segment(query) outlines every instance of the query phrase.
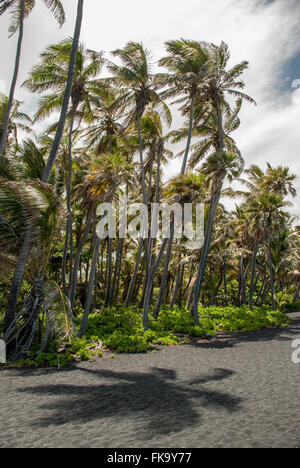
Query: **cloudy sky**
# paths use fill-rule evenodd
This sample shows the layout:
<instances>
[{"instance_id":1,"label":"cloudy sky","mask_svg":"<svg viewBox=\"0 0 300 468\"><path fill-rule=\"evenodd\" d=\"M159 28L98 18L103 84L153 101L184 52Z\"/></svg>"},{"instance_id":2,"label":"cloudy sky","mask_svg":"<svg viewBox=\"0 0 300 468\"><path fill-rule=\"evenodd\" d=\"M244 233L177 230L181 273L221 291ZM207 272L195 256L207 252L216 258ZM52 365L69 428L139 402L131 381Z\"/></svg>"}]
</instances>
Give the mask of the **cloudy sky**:
<instances>
[{"instance_id":1,"label":"cloudy sky","mask_svg":"<svg viewBox=\"0 0 300 468\"><path fill-rule=\"evenodd\" d=\"M207 2L196 0L153 0L149 3L138 0L120 0L104 2L99 0L86 0L83 26L81 39L89 49L109 51L122 46L129 40L141 41L152 51L155 61L164 54L164 41L181 37L218 43L223 39L230 47L232 64L245 60L250 62L249 70L245 73L246 90L258 103L257 108L246 103L241 113L242 125L234 136L247 164L255 163L265 167L267 161L274 165L288 165L297 176L297 186L300 194L300 160L299 156L300 130L300 90L292 87L294 80L300 79L300 0L211 0ZM19 84L26 78L26 74L33 64L37 62L39 54L48 44L57 42L73 33L77 2L73 0L63 0L68 22L59 30L55 22L40 0L31 16L26 22ZM16 36L8 40L7 35L9 20L7 15L0 18L0 91L8 91L12 73L16 42ZM26 111L32 114L38 99L18 87L16 97L24 101ZM179 172L180 163L176 159L170 168L173 173ZM300 217L300 202L297 196L294 210Z\"/></svg>"}]
</instances>

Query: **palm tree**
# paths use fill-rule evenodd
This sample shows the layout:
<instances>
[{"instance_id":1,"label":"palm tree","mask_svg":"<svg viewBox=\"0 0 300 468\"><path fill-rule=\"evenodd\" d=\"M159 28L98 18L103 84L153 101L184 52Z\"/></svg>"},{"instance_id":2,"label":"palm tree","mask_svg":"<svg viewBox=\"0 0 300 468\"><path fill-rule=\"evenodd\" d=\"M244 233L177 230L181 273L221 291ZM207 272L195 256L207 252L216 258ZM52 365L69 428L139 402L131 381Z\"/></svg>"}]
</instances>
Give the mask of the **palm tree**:
<instances>
[{"instance_id":1,"label":"palm tree","mask_svg":"<svg viewBox=\"0 0 300 468\"><path fill-rule=\"evenodd\" d=\"M63 267L62 273L64 285L66 272L65 264L66 254L69 244L71 249L70 269L72 273L73 253L72 216L71 203L72 167L72 154L73 132L75 120L77 118L81 119L85 112L91 112L90 94L99 81L95 79L99 73L103 63L102 54L88 49L84 48L83 44L79 44L78 48L71 95L71 108L69 112L68 159L68 174L66 188L68 217L67 217ZM29 77L23 84L29 91L41 93L50 90L54 90L42 98L35 116L36 121L46 116L50 113L60 108L62 104L66 85L68 77L68 72L70 57L72 49L72 40L68 38L60 43L48 47L41 55L41 63L35 66L30 73Z\"/></svg>"},{"instance_id":2,"label":"palm tree","mask_svg":"<svg viewBox=\"0 0 300 468\"><path fill-rule=\"evenodd\" d=\"M158 80L156 75L152 73L152 65L150 51L144 47L141 43L130 42L122 49L117 49L112 52L113 56L119 58L121 62L121 66L108 62L108 67L114 77L109 79L110 83L124 91L119 99L119 105L126 105L127 111L127 127L133 122L137 125L139 144L139 151L141 170L142 193L145 204L148 204L146 185L143 149L142 126L142 118L147 106L151 103L161 110L161 114L166 121L170 123L171 119L170 111L167 106L161 98L157 91L163 86Z\"/></svg>"},{"instance_id":3,"label":"palm tree","mask_svg":"<svg viewBox=\"0 0 300 468\"><path fill-rule=\"evenodd\" d=\"M33 134L34 133L31 128L32 121L28 115L20 110L22 102L15 100L14 101L11 109L5 144L6 151L2 154L2 158L11 156L17 150L18 146L18 135L19 131ZM4 94L0 94L0 138L2 138L4 126L4 122L8 104L8 98Z\"/></svg>"},{"instance_id":4,"label":"palm tree","mask_svg":"<svg viewBox=\"0 0 300 468\"><path fill-rule=\"evenodd\" d=\"M48 183L57 155L64 128L68 110L71 93L79 40L83 15L83 10L84 0L78 0L76 21L69 66L67 83L61 110L59 122L53 144L45 169L43 176L43 182ZM32 234L30 229L27 229L23 245L14 273L12 282L5 316L6 324L11 322L14 316L18 297L23 280L24 272L32 244ZM58 5L58 0L54 2Z\"/></svg>"},{"instance_id":5,"label":"palm tree","mask_svg":"<svg viewBox=\"0 0 300 468\"><path fill-rule=\"evenodd\" d=\"M168 89L162 93L164 98L176 98L173 103L181 104L181 110L184 115L189 115L188 129L187 134L187 142L181 170L181 174L185 173L191 143L194 120L195 103L197 99L202 93L203 86L208 77L209 65L209 55L206 50L203 42L182 39L167 42L166 47L169 55L163 58L159 62L160 66L166 67L171 73L167 75L161 75L162 81L168 85Z\"/></svg>"},{"instance_id":6,"label":"palm tree","mask_svg":"<svg viewBox=\"0 0 300 468\"><path fill-rule=\"evenodd\" d=\"M203 98L205 107L209 104L212 109L212 113L216 115L219 144L216 152L212 153L207 159L203 166L203 172L211 177L211 197L209 214L201 258L195 283L193 308L196 325L199 325L199 318L198 309L200 292L205 270L209 249L217 206L219 202L224 181L227 176L231 180L237 177L241 174L244 163L239 153L225 152L224 133L224 114L230 114L229 106L225 99L225 95L229 94L234 96L240 100L245 100L253 103L254 101L240 90L244 88L244 82L240 80L240 76L248 66L248 62L243 62L235 66L229 70L226 69L230 56L228 47L223 41L219 47L212 44L207 46L212 66L209 78L205 84ZM236 113L234 112L234 117L236 120Z\"/></svg>"},{"instance_id":7,"label":"palm tree","mask_svg":"<svg viewBox=\"0 0 300 468\"><path fill-rule=\"evenodd\" d=\"M29 15L35 6L37 0L0 0L0 16L7 10L12 10L12 22L10 28L10 35L13 35L19 28L19 34L16 54L14 71L12 80L6 112L4 121L3 130L0 142L0 156L2 155L5 149L10 118L14 97L17 80L18 76L24 29L24 19L29 16ZM65 15L62 3L60 0L42 0L46 7L52 11L60 26L65 22Z\"/></svg>"},{"instance_id":8,"label":"palm tree","mask_svg":"<svg viewBox=\"0 0 300 468\"><path fill-rule=\"evenodd\" d=\"M54 188L41 182L44 168L44 151L36 146L32 140L25 140L22 146L11 164L9 177L0 177L0 222L1 240L0 245L1 257L9 263L11 270L16 265L21 255L27 231L31 233L35 245L29 262L26 262L26 277L30 284L34 283L35 279L39 278L49 264L53 240L60 228L63 217L60 201L54 192ZM5 316L5 330L12 322Z\"/></svg>"}]
</instances>

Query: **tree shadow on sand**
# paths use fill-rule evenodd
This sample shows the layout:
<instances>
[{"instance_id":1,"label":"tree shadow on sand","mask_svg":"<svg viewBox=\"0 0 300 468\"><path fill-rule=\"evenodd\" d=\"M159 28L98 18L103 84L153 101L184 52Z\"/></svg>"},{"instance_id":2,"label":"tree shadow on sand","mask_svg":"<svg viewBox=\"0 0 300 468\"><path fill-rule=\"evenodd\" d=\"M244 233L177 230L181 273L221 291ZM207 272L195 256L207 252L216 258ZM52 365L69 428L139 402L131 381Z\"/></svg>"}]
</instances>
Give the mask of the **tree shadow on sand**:
<instances>
[{"instance_id":1,"label":"tree shadow on sand","mask_svg":"<svg viewBox=\"0 0 300 468\"><path fill-rule=\"evenodd\" d=\"M147 438L151 434L167 434L180 431L201 424L201 409L219 409L231 413L239 410L242 399L227 393L207 389L202 387L206 383L223 380L230 377L235 372L225 369L215 369L213 373L201 376L197 379L178 383L176 377L176 372L168 369L153 368L150 372L145 373L125 372L116 372L108 370L97 370L80 368L81 371L100 379L99 385L93 378L90 385L79 385L75 383L71 385L47 385L17 389L19 392L39 395L41 399L41 417L30 422L35 427L45 427L51 425L61 425L69 423L86 423L93 420L103 421L110 420L109 424L113 424L115 419L135 425L139 428L139 438Z\"/></svg>"},{"instance_id":2,"label":"tree shadow on sand","mask_svg":"<svg viewBox=\"0 0 300 468\"><path fill-rule=\"evenodd\" d=\"M209 340L205 340L196 338L191 340L187 345L210 349L221 349L232 348L242 343L267 342L275 340L278 341L285 341L289 342L297 337L300 337L300 320L298 318L286 327L277 327L269 328L246 332L223 332L218 334L217 337Z\"/></svg>"}]
</instances>

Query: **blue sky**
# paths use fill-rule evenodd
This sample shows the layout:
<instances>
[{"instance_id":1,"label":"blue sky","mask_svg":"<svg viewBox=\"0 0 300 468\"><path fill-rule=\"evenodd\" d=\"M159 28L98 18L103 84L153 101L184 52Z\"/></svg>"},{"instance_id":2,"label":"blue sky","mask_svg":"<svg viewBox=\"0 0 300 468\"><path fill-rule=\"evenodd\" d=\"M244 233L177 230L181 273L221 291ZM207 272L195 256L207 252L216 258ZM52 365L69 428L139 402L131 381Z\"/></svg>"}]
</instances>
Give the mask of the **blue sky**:
<instances>
[{"instance_id":1,"label":"blue sky","mask_svg":"<svg viewBox=\"0 0 300 468\"><path fill-rule=\"evenodd\" d=\"M258 103L257 107L245 105L241 113L242 125L234 136L247 164L255 163L264 166L267 161L274 165L288 165L298 177L297 186L300 194L299 128L300 124L300 90L291 88L293 80L300 79L300 0L211 0L207 3L196 0L154 0L147 2L136 0L105 2L97 0L86 0L84 20L82 31L82 40L87 47L98 50L109 51L122 46L129 40L141 41L152 51L154 59L159 59L164 53L163 45L166 40L182 37L219 43L222 39L229 44L233 64L247 59L250 63L249 70L245 73L246 90ZM39 54L47 44L57 42L72 34L76 11L76 0L64 0L67 17L67 23L59 30L55 22L40 1L30 19L26 21L20 76L20 83L26 78L26 74L32 65L38 61ZM8 17L0 17L0 64L0 89L8 88L10 82L16 43L16 38L7 39ZM18 88L17 97L24 101L26 112L33 112L38 98ZM171 164L169 173L175 174L179 171L180 161L176 159ZM297 197L294 211L300 215L300 204ZM175 113L175 126L181 125L180 117Z\"/></svg>"}]
</instances>

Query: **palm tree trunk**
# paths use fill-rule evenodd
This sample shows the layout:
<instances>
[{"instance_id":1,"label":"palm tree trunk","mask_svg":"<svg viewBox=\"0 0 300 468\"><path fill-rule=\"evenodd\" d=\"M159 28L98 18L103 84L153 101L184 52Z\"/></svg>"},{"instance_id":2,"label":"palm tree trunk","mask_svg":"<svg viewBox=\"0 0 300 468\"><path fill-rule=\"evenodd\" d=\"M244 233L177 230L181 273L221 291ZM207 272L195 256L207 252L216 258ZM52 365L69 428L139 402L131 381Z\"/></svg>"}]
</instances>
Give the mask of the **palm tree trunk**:
<instances>
[{"instance_id":1,"label":"palm tree trunk","mask_svg":"<svg viewBox=\"0 0 300 468\"><path fill-rule=\"evenodd\" d=\"M295 302L298 300L300 291L300 281L298 281L298 285L297 287L294 295L292 301Z\"/></svg>"},{"instance_id":2,"label":"palm tree trunk","mask_svg":"<svg viewBox=\"0 0 300 468\"><path fill-rule=\"evenodd\" d=\"M85 228L83 233L79 244L76 251L72 276L72 282L70 292L70 300L72 309L74 308L76 292L77 284L78 270L82 251L84 246L91 227L91 226L95 211L95 207L91 206L88 212Z\"/></svg>"},{"instance_id":3,"label":"palm tree trunk","mask_svg":"<svg viewBox=\"0 0 300 468\"><path fill-rule=\"evenodd\" d=\"M108 252L107 256L108 262L108 272L107 287L105 301L105 307L109 305L109 301L111 288L112 278L112 240L110 237L108 240Z\"/></svg>"},{"instance_id":4,"label":"palm tree trunk","mask_svg":"<svg viewBox=\"0 0 300 468\"><path fill-rule=\"evenodd\" d=\"M272 302L272 307L275 312L276 309L275 293L274 282L274 274L272 260L271 241L270 237L269 236L268 243L268 257L269 263L270 281L271 290Z\"/></svg>"},{"instance_id":5,"label":"palm tree trunk","mask_svg":"<svg viewBox=\"0 0 300 468\"><path fill-rule=\"evenodd\" d=\"M24 28L25 8L25 0L21 0L20 7L20 17L19 34L16 55L15 60L15 64L13 78L11 84L10 92L6 111L5 115L2 135L0 145L0 156L4 153L7 140L9 124L10 116L14 98L15 91L19 70L20 61L22 45Z\"/></svg>"},{"instance_id":6,"label":"palm tree trunk","mask_svg":"<svg viewBox=\"0 0 300 468\"><path fill-rule=\"evenodd\" d=\"M225 254L223 259L224 263L224 270L223 274L224 282L224 287L225 301L225 305L228 306L228 295L227 278L227 259Z\"/></svg>"},{"instance_id":7,"label":"palm tree trunk","mask_svg":"<svg viewBox=\"0 0 300 468\"><path fill-rule=\"evenodd\" d=\"M179 286L180 286L181 274L181 267L180 260L181 256L179 256L179 263L177 269L176 280L173 295L171 303L171 309L173 309L175 305L178 294Z\"/></svg>"},{"instance_id":8,"label":"palm tree trunk","mask_svg":"<svg viewBox=\"0 0 300 468\"><path fill-rule=\"evenodd\" d=\"M195 96L193 95L191 99L190 113L188 134L187 143L186 147L183 161L181 171L181 175L185 174L187 162L190 149L193 128L194 114L195 100Z\"/></svg>"},{"instance_id":9,"label":"palm tree trunk","mask_svg":"<svg viewBox=\"0 0 300 468\"><path fill-rule=\"evenodd\" d=\"M95 244L90 274L89 280L88 291L86 299L85 308L82 320L80 331L80 336L84 335L86 331L87 327L88 319L92 303L93 293L93 289L95 278L98 261L99 253L102 241L102 237L98 236ZM108 213L106 210L102 216L102 217L100 222L104 222L105 218L107 217Z\"/></svg>"},{"instance_id":10,"label":"palm tree trunk","mask_svg":"<svg viewBox=\"0 0 300 468\"><path fill-rule=\"evenodd\" d=\"M258 250L259 245L257 241L255 243L253 252L252 257L252 267L251 278L249 294L249 308L252 312L253 310L253 298L255 290L254 285L255 276L256 268L256 262Z\"/></svg>"},{"instance_id":11,"label":"palm tree trunk","mask_svg":"<svg viewBox=\"0 0 300 468\"><path fill-rule=\"evenodd\" d=\"M84 0L78 0L77 7L77 14L74 34L73 38L72 49L70 59L67 82L60 117L58 124L56 133L49 157L47 163L43 176L43 182L47 183L50 177L57 155L59 147L63 133L70 101L71 94L77 55L80 36L83 16L83 10Z\"/></svg>"},{"instance_id":12,"label":"palm tree trunk","mask_svg":"<svg viewBox=\"0 0 300 468\"><path fill-rule=\"evenodd\" d=\"M63 285L65 294L67 293L66 282L66 272L67 254L68 248L70 245L70 256L69 279L69 290L72 283L73 259L73 230L72 226L73 222L72 215L71 196L72 182L72 141L74 122L75 113L76 109L73 107L72 113L69 131L68 140L68 172L66 192L67 194L67 221L65 242L64 249L62 271Z\"/></svg>"},{"instance_id":13,"label":"palm tree trunk","mask_svg":"<svg viewBox=\"0 0 300 468\"><path fill-rule=\"evenodd\" d=\"M173 240L174 236L170 237L170 239L169 239L164 268L162 280L158 298L155 307L153 314L154 318L158 318L159 314L159 313L163 299L165 293L168 275L169 268L171 257L172 252ZM171 225L171 233L175 234L174 233L174 222L172 219L171 223L173 223L173 229Z\"/></svg>"},{"instance_id":14,"label":"palm tree trunk","mask_svg":"<svg viewBox=\"0 0 300 468\"><path fill-rule=\"evenodd\" d=\"M223 177L219 176L213 183L215 182L215 186L213 190L215 190L211 198L210 207L207 230L205 236L204 244L202 250L199 268L195 284L193 309L195 321L195 325L200 326L198 308L199 302L200 292L204 276L206 266L215 218L216 210L219 202L224 179L225 173ZM224 149L224 140L223 119L221 109L220 97L218 95L216 98L216 108L218 119L219 152L222 153Z\"/></svg>"},{"instance_id":15,"label":"palm tree trunk","mask_svg":"<svg viewBox=\"0 0 300 468\"><path fill-rule=\"evenodd\" d=\"M81 27L83 12L83 6L84 0L78 0L77 18L76 23L69 69L68 78L61 115L54 141L43 176L43 182L48 182L57 154L62 136L68 109L69 101L71 93L74 72L77 53ZM32 233L28 228L25 238L15 270L10 292L6 314L7 316L7 320L14 314L19 292L23 283L23 279L26 263L32 247ZM16 65L18 62L20 51L17 54ZM21 31L21 24L20 26L20 33ZM21 6L23 6L23 0Z\"/></svg>"},{"instance_id":16,"label":"palm tree trunk","mask_svg":"<svg viewBox=\"0 0 300 468\"><path fill-rule=\"evenodd\" d=\"M202 248L200 263L194 287L193 312L194 313L195 325L200 326L199 317L199 313L198 309L199 303L200 292L204 276L209 250L212 235L215 216L216 210L219 202L222 183L220 183L218 189L217 193L212 195L210 204L210 208L209 212L207 229L205 235L204 244Z\"/></svg>"},{"instance_id":17,"label":"palm tree trunk","mask_svg":"<svg viewBox=\"0 0 300 468\"><path fill-rule=\"evenodd\" d=\"M11 286L5 315L4 320L4 331L8 328L12 321L14 320L18 297L20 292L23 280L24 273L30 251L32 247L33 241L33 230L32 226L28 226L26 230L25 238L22 247L21 251L18 258L17 264L15 268Z\"/></svg>"},{"instance_id":18,"label":"palm tree trunk","mask_svg":"<svg viewBox=\"0 0 300 468\"><path fill-rule=\"evenodd\" d=\"M160 264L163 257L164 252L168 242L168 240L166 237L163 242L162 247L159 254L155 265L153 269L150 274L146 290L144 301L143 323L145 330L148 330L149 326L149 310L151 294L154 280L155 276Z\"/></svg>"},{"instance_id":19,"label":"palm tree trunk","mask_svg":"<svg viewBox=\"0 0 300 468\"><path fill-rule=\"evenodd\" d=\"M135 286L138 272L141 258L142 254L143 244L143 239L140 239L139 244L138 252L137 257L135 264L135 267L133 275L129 288L125 303L126 307L128 307L131 302L131 301Z\"/></svg>"},{"instance_id":20,"label":"palm tree trunk","mask_svg":"<svg viewBox=\"0 0 300 468\"><path fill-rule=\"evenodd\" d=\"M90 276L88 290L85 307L84 314L82 320L80 331L80 336L84 335L86 331L87 327L88 319L91 307L93 295L93 289L95 278L98 259L99 252L101 244L102 239L98 236L97 238L94 249L92 264L90 272Z\"/></svg>"}]
</instances>

